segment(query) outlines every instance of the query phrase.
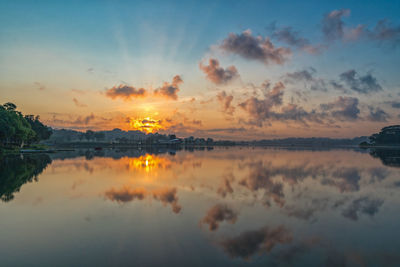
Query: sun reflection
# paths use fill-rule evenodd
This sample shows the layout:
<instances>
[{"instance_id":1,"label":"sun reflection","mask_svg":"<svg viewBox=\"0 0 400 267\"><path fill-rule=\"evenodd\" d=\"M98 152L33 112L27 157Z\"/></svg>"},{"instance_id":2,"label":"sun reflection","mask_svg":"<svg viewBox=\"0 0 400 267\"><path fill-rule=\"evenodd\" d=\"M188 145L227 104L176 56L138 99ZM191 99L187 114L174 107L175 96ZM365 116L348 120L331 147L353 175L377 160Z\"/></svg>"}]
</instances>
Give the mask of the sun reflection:
<instances>
[{"instance_id":1,"label":"sun reflection","mask_svg":"<svg viewBox=\"0 0 400 267\"><path fill-rule=\"evenodd\" d=\"M148 173L156 170L159 168L164 168L169 167L170 163L166 158L162 158L154 155L146 154L146 155L138 157L139 158L130 158L129 161L129 169L132 170L143 170Z\"/></svg>"},{"instance_id":2,"label":"sun reflection","mask_svg":"<svg viewBox=\"0 0 400 267\"><path fill-rule=\"evenodd\" d=\"M161 126L161 120L157 120L150 117L146 117L146 118L139 119L131 118L130 119L129 123L131 128L135 130L143 131L147 133L152 133L164 128Z\"/></svg>"}]
</instances>

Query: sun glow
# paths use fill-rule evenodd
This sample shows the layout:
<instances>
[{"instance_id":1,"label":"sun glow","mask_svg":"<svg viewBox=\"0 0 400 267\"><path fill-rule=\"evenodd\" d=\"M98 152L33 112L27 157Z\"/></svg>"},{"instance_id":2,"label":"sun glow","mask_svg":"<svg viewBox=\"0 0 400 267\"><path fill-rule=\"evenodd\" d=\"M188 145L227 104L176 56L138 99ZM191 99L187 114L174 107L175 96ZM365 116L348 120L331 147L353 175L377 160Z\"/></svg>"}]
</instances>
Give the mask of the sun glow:
<instances>
[{"instance_id":1,"label":"sun glow","mask_svg":"<svg viewBox=\"0 0 400 267\"><path fill-rule=\"evenodd\" d=\"M130 158L129 161L129 169L132 170L143 170L148 173L156 170L159 168L166 168L170 165L170 161L164 158L159 157L154 155L146 154L145 156L141 156L137 158Z\"/></svg>"},{"instance_id":2,"label":"sun glow","mask_svg":"<svg viewBox=\"0 0 400 267\"><path fill-rule=\"evenodd\" d=\"M135 130L139 130L148 133L152 133L164 128L161 126L161 120L157 120L150 117L145 117L147 118L138 119L130 118L130 122L129 123L131 128Z\"/></svg>"}]
</instances>

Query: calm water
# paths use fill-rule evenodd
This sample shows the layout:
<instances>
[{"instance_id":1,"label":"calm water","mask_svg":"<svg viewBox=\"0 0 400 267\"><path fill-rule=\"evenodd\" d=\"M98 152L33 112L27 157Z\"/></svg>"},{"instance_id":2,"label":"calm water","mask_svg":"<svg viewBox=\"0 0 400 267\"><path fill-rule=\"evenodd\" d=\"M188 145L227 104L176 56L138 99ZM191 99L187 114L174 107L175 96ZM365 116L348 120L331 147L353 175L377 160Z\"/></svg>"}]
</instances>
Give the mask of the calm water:
<instances>
[{"instance_id":1,"label":"calm water","mask_svg":"<svg viewBox=\"0 0 400 267\"><path fill-rule=\"evenodd\" d=\"M212 150L155 152L106 150L97 152L85 150L60 154L23 156L2 158L0 169L0 266L110 266L341 266L400 266L400 153L396 151L370 151L334 150L324 151L247 148L216 148Z\"/></svg>"}]
</instances>

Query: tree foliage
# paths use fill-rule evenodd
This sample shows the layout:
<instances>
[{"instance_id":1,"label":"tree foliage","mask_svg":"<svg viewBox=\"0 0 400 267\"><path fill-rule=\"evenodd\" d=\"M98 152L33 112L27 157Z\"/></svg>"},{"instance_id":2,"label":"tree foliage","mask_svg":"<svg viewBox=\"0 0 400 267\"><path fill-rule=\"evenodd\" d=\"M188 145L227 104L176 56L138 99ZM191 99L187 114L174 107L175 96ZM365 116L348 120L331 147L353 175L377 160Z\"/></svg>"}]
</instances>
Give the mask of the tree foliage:
<instances>
[{"instance_id":1,"label":"tree foliage","mask_svg":"<svg viewBox=\"0 0 400 267\"><path fill-rule=\"evenodd\" d=\"M46 126L39 120L41 118L38 116L30 115L26 115L25 118L30 125L32 130L36 133L35 140L33 140L37 142L41 140L47 140L51 136L52 132L51 128Z\"/></svg>"},{"instance_id":2,"label":"tree foliage","mask_svg":"<svg viewBox=\"0 0 400 267\"><path fill-rule=\"evenodd\" d=\"M369 139L370 143L374 145L400 145L400 125L391 125L393 126L388 126L381 129L381 131L370 136Z\"/></svg>"},{"instance_id":3,"label":"tree foliage","mask_svg":"<svg viewBox=\"0 0 400 267\"><path fill-rule=\"evenodd\" d=\"M18 146L25 144L30 144L41 140L48 139L52 132L50 128L42 124L39 120L38 116L29 115L25 116L20 112L16 110L16 105L12 103L7 103L0 106L0 145L7 146L13 145Z\"/></svg>"}]
</instances>

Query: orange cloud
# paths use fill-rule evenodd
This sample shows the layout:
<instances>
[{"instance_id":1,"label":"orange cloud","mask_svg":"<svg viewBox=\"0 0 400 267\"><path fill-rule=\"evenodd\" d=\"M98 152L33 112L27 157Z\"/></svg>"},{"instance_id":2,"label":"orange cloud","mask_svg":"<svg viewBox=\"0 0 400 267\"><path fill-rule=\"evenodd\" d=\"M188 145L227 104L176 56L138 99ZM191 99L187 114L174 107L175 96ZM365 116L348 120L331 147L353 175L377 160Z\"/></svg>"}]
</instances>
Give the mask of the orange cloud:
<instances>
[{"instance_id":1,"label":"orange cloud","mask_svg":"<svg viewBox=\"0 0 400 267\"><path fill-rule=\"evenodd\" d=\"M177 76L174 76L172 81L171 83L165 82L162 87L159 88L154 91L154 95L158 95L175 100L177 100L178 96L177 94L179 91L179 85L184 82L183 81L179 75L175 75Z\"/></svg>"},{"instance_id":2,"label":"orange cloud","mask_svg":"<svg viewBox=\"0 0 400 267\"><path fill-rule=\"evenodd\" d=\"M211 58L210 60L209 58L209 65L204 65L200 62L199 67L206 75L207 79L216 84L225 84L235 79L239 76L238 72L235 66L230 66L225 69L219 65L219 61L216 59Z\"/></svg>"},{"instance_id":3,"label":"orange cloud","mask_svg":"<svg viewBox=\"0 0 400 267\"><path fill-rule=\"evenodd\" d=\"M121 98L127 101L132 99L133 98L144 97L147 93L145 89L144 88L140 88L138 89L134 87L126 85L122 85L112 87L106 91L106 96L107 96L113 99L120 98Z\"/></svg>"}]
</instances>

